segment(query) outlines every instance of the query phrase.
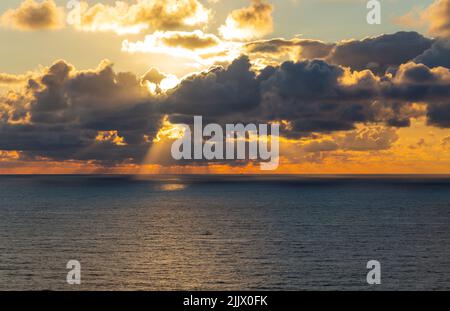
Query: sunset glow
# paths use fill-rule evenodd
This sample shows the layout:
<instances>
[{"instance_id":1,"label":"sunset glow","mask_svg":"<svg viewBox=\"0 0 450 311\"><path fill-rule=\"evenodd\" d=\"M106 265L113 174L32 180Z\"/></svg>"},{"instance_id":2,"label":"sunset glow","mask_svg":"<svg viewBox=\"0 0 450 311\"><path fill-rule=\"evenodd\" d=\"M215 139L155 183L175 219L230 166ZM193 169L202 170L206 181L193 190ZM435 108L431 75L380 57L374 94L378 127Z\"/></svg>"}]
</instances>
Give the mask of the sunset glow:
<instances>
[{"instance_id":1,"label":"sunset glow","mask_svg":"<svg viewBox=\"0 0 450 311\"><path fill-rule=\"evenodd\" d=\"M281 123L280 166L269 174L362 174L401 173L450 174L450 123L449 112L450 66L449 62L450 48L448 0L422 1L423 10L417 10L416 1L391 3L389 13L380 25L368 27L363 16L354 20L359 5L337 0L349 10L333 11L334 3L320 11L315 1L280 1L276 0L218 1L183 0L81 1L78 12L63 1L14 0L0 4L0 39L4 42L0 60L0 174L121 172L125 174L167 172L214 174L260 174L257 161L243 161L216 163L174 162L170 155L171 142L183 136L184 128L176 124L191 122L194 116L201 116L210 123ZM321 25L320 20L336 15L336 27Z\"/></svg>"}]
</instances>

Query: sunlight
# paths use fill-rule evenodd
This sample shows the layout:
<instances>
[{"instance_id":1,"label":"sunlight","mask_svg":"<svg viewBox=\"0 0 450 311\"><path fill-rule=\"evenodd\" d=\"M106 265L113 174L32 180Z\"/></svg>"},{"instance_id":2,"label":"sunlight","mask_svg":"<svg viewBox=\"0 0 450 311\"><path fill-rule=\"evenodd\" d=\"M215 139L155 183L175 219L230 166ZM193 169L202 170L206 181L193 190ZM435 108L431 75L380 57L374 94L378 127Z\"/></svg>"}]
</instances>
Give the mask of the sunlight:
<instances>
[{"instance_id":1,"label":"sunlight","mask_svg":"<svg viewBox=\"0 0 450 311\"><path fill-rule=\"evenodd\" d=\"M161 81L160 85L159 85L162 90L165 91L175 88L181 81L174 75L169 75Z\"/></svg>"},{"instance_id":2,"label":"sunlight","mask_svg":"<svg viewBox=\"0 0 450 311\"><path fill-rule=\"evenodd\" d=\"M160 190L169 192L178 191L182 190L186 188L186 185L182 184L164 184L160 186Z\"/></svg>"},{"instance_id":3,"label":"sunlight","mask_svg":"<svg viewBox=\"0 0 450 311\"><path fill-rule=\"evenodd\" d=\"M156 135L153 141L155 143L162 142L160 141L167 140L174 140L179 139L183 137L185 132L185 128L181 126L174 124L170 123L167 116L166 116L163 121L163 125L159 131Z\"/></svg>"}]
</instances>

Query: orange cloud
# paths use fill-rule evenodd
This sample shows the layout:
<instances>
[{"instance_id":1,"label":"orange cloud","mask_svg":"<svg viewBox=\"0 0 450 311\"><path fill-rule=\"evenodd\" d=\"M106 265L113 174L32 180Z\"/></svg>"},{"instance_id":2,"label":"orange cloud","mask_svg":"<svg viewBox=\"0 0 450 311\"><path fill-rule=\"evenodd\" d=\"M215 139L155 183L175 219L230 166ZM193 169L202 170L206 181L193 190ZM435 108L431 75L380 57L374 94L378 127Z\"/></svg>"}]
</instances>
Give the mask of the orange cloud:
<instances>
[{"instance_id":1,"label":"orange cloud","mask_svg":"<svg viewBox=\"0 0 450 311\"><path fill-rule=\"evenodd\" d=\"M95 140L101 142L109 142L117 146L125 146L126 144L123 137L119 136L118 132L117 130L114 130L110 131L99 131L97 136L96 136Z\"/></svg>"},{"instance_id":2,"label":"orange cloud","mask_svg":"<svg viewBox=\"0 0 450 311\"><path fill-rule=\"evenodd\" d=\"M83 2L81 8L81 20L79 25L75 25L76 28L85 31L113 31L119 34L133 33L137 33L149 28L153 30L169 30L182 29L188 27L204 25L208 22L210 13L198 0L137 0L136 3L130 5L126 2L120 1L115 2L114 6L98 3L90 7L86 2Z\"/></svg>"},{"instance_id":3,"label":"orange cloud","mask_svg":"<svg viewBox=\"0 0 450 311\"><path fill-rule=\"evenodd\" d=\"M64 12L62 8L57 7L53 0L45 0L39 3L34 0L26 0L16 9L12 9L7 11L0 17L0 21L3 26L27 31L33 30L50 29L58 29L64 27Z\"/></svg>"},{"instance_id":4,"label":"orange cloud","mask_svg":"<svg viewBox=\"0 0 450 311\"><path fill-rule=\"evenodd\" d=\"M429 33L433 35L450 39L450 0L438 0L428 7L428 8L424 13L423 18L428 22L429 26Z\"/></svg>"},{"instance_id":5,"label":"orange cloud","mask_svg":"<svg viewBox=\"0 0 450 311\"><path fill-rule=\"evenodd\" d=\"M418 7L415 7L404 15L394 18L394 22L399 25L412 28L415 27L427 26L429 35L450 39L450 0L437 0L424 10Z\"/></svg>"},{"instance_id":6,"label":"orange cloud","mask_svg":"<svg viewBox=\"0 0 450 311\"><path fill-rule=\"evenodd\" d=\"M19 84L24 82L25 80L26 82L27 76L25 75L16 75L4 73L0 73L0 84L10 85L11 84Z\"/></svg>"},{"instance_id":7,"label":"orange cloud","mask_svg":"<svg viewBox=\"0 0 450 311\"><path fill-rule=\"evenodd\" d=\"M250 6L232 11L228 16L224 25L220 27L219 31L224 38L230 40L247 40L262 37L274 31L274 28L272 14L273 10L273 6L263 0L253 0Z\"/></svg>"}]
</instances>

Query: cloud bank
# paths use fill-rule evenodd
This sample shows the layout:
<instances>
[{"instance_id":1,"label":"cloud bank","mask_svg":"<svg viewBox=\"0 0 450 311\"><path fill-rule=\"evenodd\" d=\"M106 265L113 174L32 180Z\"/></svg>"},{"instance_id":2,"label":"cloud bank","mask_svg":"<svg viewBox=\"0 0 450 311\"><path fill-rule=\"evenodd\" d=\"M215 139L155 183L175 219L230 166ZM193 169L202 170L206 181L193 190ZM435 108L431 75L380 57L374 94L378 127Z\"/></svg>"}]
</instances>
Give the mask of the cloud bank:
<instances>
[{"instance_id":1,"label":"cloud bank","mask_svg":"<svg viewBox=\"0 0 450 311\"><path fill-rule=\"evenodd\" d=\"M90 161L108 166L126 163L137 164L141 163L167 118L172 123L191 123L193 115L202 115L205 122L230 123L254 123L281 122L282 137L289 139L300 139L324 134L349 133L308 146L305 151L342 149L346 150L385 150L396 141L395 128L409 127L412 118L426 117L430 125L450 129L450 69L442 66L427 66L424 60L442 43L414 35L401 33L392 36L397 38L410 37L417 43L416 56L397 51L397 58L378 59L379 63L388 68L385 73L370 71L363 60L348 67L331 61L334 47L315 41L295 41L295 45L312 47L309 53L317 53L322 59L300 59L296 61L286 61L276 66L268 66L256 72L248 56L239 57L228 66L216 66L206 71L188 76L172 89L159 88L157 92L151 92L148 83L159 87L168 76L153 68L142 77L126 72L115 72L111 63L105 60L93 70L78 70L63 60L57 61L41 73L26 77L23 88L7 92L0 97L0 151L20 152L20 156L32 159L71 160ZM286 41L262 41L246 48L274 54L280 44L290 46ZM378 46L369 40L356 48L353 42L346 53L363 53ZM381 126L366 133L358 129L360 124ZM387 40L384 36L373 40Z\"/></svg>"}]
</instances>

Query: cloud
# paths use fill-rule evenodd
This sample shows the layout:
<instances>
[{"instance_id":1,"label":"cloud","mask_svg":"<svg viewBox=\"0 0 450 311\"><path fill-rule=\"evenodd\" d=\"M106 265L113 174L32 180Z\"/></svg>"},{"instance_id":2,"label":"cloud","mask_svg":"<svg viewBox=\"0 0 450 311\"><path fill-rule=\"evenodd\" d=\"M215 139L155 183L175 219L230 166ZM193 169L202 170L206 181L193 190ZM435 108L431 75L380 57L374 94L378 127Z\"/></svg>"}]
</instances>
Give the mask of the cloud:
<instances>
[{"instance_id":1,"label":"cloud","mask_svg":"<svg viewBox=\"0 0 450 311\"><path fill-rule=\"evenodd\" d=\"M286 62L276 67L266 67L257 75L253 73L248 57L241 57L226 69L217 68L189 77L168 93L167 100L164 105L163 112L169 114L173 123L180 122L186 123L194 115L202 115L211 122L223 123L230 122L259 123L277 120L284 120L290 125L283 129L283 135L290 137L300 137L318 133L353 130L358 123L383 123L389 126L400 127L409 126L409 119L423 116L427 113L417 102L427 102L429 108L449 97L449 70L442 67L431 69L422 64L408 63L399 67L397 71L381 78L376 76L370 70L354 71L319 60L308 60L296 62ZM437 122L430 114L430 122Z\"/></svg>"},{"instance_id":2,"label":"cloud","mask_svg":"<svg viewBox=\"0 0 450 311\"><path fill-rule=\"evenodd\" d=\"M399 138L396 129L387 127L379 126L370 126L347 133L341 137L337 138L337 143L343 150L360 151L387 150L391 148L392 144L396 142Z\"/></svg>"},{"instance_id":3,"label":"cloud","mask_svg":"<svg viewBox=\"0 0 450 311\"><path fill-rule=\"evenodd\" d=\"M450 40L450 0L436 0L424 9L419 7L415 7L404 15L396 18L394 20L397 24L411 28L418 27L427 27L430 35Z\"/></svg>"},{"instance_id":4,"label":"cloud","mask_svg":"<svg viewBox=\"0 0 450 311\"><path fill-rule=\"evenodd\" d=\"M378 74L383 74L388 67L393 66L397 66L407 62L413 59L417 56L423 53L432 46L433 40L422 36L416 32L398 32L394 34L386 34L375 37L371 37L361 40L354 40L338 43L327 59L330 63L351 67L354 70L360 70L369 69Z\"/></svg>"},{"instance_id":5,"label":"cloud","mask_svg":"<svg viewBox=\"0 0 450 311\"><path fill-rule=\"evenodd\" d=\"M297 61L307 59L321 59L336 65L349 67L353 70L360 71L367 69L382 77L388 69L393 68L410 61L420 62L432 66L445 66L447 61L446 53L448 48L446 41L427 38L416 32L400 32L357 40L329 43L318 40L296 38L288 39L280 38L242 42L230 41L219 38L213 34L208 34L196 29L196 31L159 31L146 36L144 40L132 42L125 39L122 44L122 50L131 53L163 53L178 57L190 59L203 66L228 63L242 54L249 56L255 69L262 69L267 66L277 66L287 60Z\"/></svg>"},{"instance_id":6,"label":"cloud","mask_svg":"<svg viewBox=\"0 0 450 311\"><path fill-rule=\"evenodd\" d=\"M113 31L119 34L134 33L138 33L145 29L158 30L178 30L206 24L208 21L210 12L197 0L137 0L132 5L122 1L115 2L114 6L98 3L89 7L87 3L83 3L81 11L81 24L75 25L78 29L86 31Z\"/></svg>"},{"instance_id":7,"label":"cloud","mask_svg":"<svg viewBox=\"0 0 450 311\"><path fill-rule=\"evenodd\" d=\"M384 97L406 101L413 101L417 102L424 101L433 101L433 102L445 100L450 96L450 88L448 88L450 81L450 70L444 67L430 68L422 64L417 64L410 62L400 66L391 80L387 83L385 82L381 84Z\"/></svg>"},{"instance_id":8,"label":"cloud","mask_svg":"<svg viewBox=\"0 0 450 311\"><path fill-rule=\"evenodd\" d=\"M160 38L164 45L172 47L179 47L192 50L209 48L218 45L220 41L217 37L211 34L205 34L199 30L192 32L171 32L163 34Z\"/></svg>"},{"instance_id":9,"label":"cloud","mask_svg":"<svg viewBox=\"0 0 450 311\"><path fill-rule=\"evenodd\" d=\"M12 9L8 10L0 17L0 21L3 26L26 31L48 29L58 29L64 27L64 12L62 8L57 7L53 0L45 0L41 2L37 2L34 0L24 0L17 9Z\"/></svg>"},{"instance_id":10,"label":"cloud","mask_svg":"<svg viewBox=\"0 0 450 311\"><path fill-rule=\"evenodd\" d=\"M258 106L260 99L259 84L256 78L256 74L251 70L251 65L247 57L241 57L233 62L227 69L221 67L217 67L205 72L195 75L191 75L184 80L174 89L168 92L168 97L163 109L165 113L170 114L203 115L207 117L226 115L231 113L244 112Z\"/></svg>"},{"instance_id":11,"label":"cloud","mask_svg":"<svg viewBox=\"0 0 450 311\"><path fill-rule=\"evenodd\" d=\"M155 94L160 94L176 86L180 81L173 75L161 73L157 68L152 68L146 72L141 78L141 84L146 84L150 91Z\"/></svg>"},{"instance_id":12,"label":"cloud","mask_svg":"<svg viewBox=\"0 0 450 311\"><path fill-rule=\"evenodd\" d=\"M282 130L287 137L300 137L318 133L353 130L358 123L381 123L395 127L409 126L411 118L423 117L427 112L420 103L427 103L429 122L443 126L448 126L443 122L449 118L444 114L438 116L429 112L440 108L439 104L450 97L450 71L444 67L432 68L411 62L399 66L397 70L379 78L369 70L355 71L320 60L307 60L296 62L285 62L279 66L265 68L257 75L253 72L248 57L241 57L226 69L217 68L189 77L180 83L176 88L169 92L163 111L171 116L171 122L184 122L194 115L202 115L210 121L219 123L252 121L256 123L283 120L290 125Z\"/></svg>"},{"instance_id":13,"label":"cloud","mask_svg":"<svg viewBox=\"0 0 450 311\"><path fill-rule=\"evenodd\" d=\"M371 102L377 95L377 82L373 76L368 76L366 80L362 79L351 85L343 85L340 81L346 72L340 67L320 60L308 60L299 62L285 62L279 67L266 79L261 84L263 99L262 106L267 118L287 120L292 123L292 129L288 135L301 136L313 132L327 132L353 129L356 122L364 122L375 121L377 109Z\"/></svg>"},{"instance_id":14,"label":"cloud","mask_svg":"<svg viewBox=\"0 0 450 311\"><path fill-rule=\"evenodd\" d=\"M389 69L387 73L378 76L369 70L356 70L329 63L323 59L288 61L276 66L269 66L257 71L253 70L249 57L241 56L227 66L214 66L208 70L185 77L178 85L171 89L161 86L170 77L154 67L141 77L125 72L115 72L110 61L102 61L96 69L79 70L62 59L39 73L35 73L22 82L23 89L16 89L0 96L0 150L20 152L21 156L36 159L91 161L106 166L141 163L163 125L166 115L171 123L191 123L193 115L202 115L205 123L255 123L280 122L283 138L295 139L325 135L332 136L308 147L308 152L338 149L354 151L385 150L396 141L395 127L409 127L411 118L426 117L429 124L450 129L450 69L443 67L431 67L411 61ZM151 91L149 84L160 86L159 91ZM368 131L360 130L361 125L373 127Z\"/></svg>"},{"instance_id":15,"label":"cloud","mask_svg":"<svg viewBox=\"0 0 450 311\"><path fill-rule=\"evenodd\" d=\"M151 144L151 138L156 134L163 116L154 110L153 105L157 100L133 73L115 73L110 62L104 61L94 70L79 71L65 61L57 61L40 75L30 79L22 93L10 93L0 98L0 149L8 151L19 150L31 158L47 158L55 160L69 160L94 161L108 166L126 162L139 164Z\"/></svg>"},{"instance_id":16,"label":"cloud","mask_svg":"<svg viewBox=\"0 0 450 311\"><path fill-rule=\"evenodd\" d=\"M400 66L398 70L389 84L384 84L382 90L384 97L393 100L407 102L427 102L427 110L428 124L436 126L446 128L450 127L450 105L448 101L450 97L450 69L442 67L430 68L422 64L408 63Z\"/></svg>"},{"instance_id":17,"label":"cloud","mask_svg":"<svg viewBox=\"0 0 450 311\"><path fill-rule=\"evenodd\" d=\"M409 11L403 15L394 17L393 20L394 24L405 27L409 28L413 28L417 26L421 26L424 22L420 17L424 10L424 8L419 6L415 6Z\"/></svg>"},{"instance_id":18,"label":"cloud","mask_svg":"<svg viewBox=\"0 0 450 311\"><path fill-rule=\"evenodd\" d=\"M221 62L230 61L239 55L239 44L224 41L212 34L206 34L199 30L189 32L185 31L158 31L150 35L147 35L143 41L131 42L125 39L122 44L122 51L133 53L161 53L183 58L188 58L205 65L211 65L217 62Z\"/></svg>"},{"instance_id":19,"label":"cloud","mask_svg":"<svg viewBox=\"0 0 450 311\"><path fill-rule=\"evenodd\" d=\"M450 136L446 137L442 140L442 146L445 147L450 148Z\"/></svg>"},{"instance_id":20,"label":"cloud","mask_svg":"<svg viewBox=\"0 0 450 311\"><path fill-rule=\"evenodd\" d=\"M179 31L173 31L163 32L159 31L145 37L144 41L130 42L126 39L123 44L123 50L131 52L148 52L153 51L156 49L172 48L186 50L197 50L206 49L218 46L220 43L220 39L214 35L210 34L206 34L199 30L191 32Z\"/></svg>"},{"instance_id":21,"label":"cloud","mask_svg":"<svg viewBox=\"0 0 450 311\"><path fill-rule=\"evenodd\" d=\"M272 14L273 10L273 6L263 0L253 0L250 6L232 11L228 16L224 25L219 28L220 33L226 40L248 40L262 37L272 32L274 28Z\"/></svg>"},{"instance_id":22,"label":"cloud","mask_svg":"<svg viewBox=\"0 0 450 311\"><path fill-rule=\"evenodd\" d=\"M339 149L339 145L335 142L332 140L327 139L329 140L325 140L317 141L317 140L309 142L303 145L302 146L302 150L305 152L311 153L329 151L334 151Z\"/></svg>"},{"instance_id":23,"label":"cloud","mask_svg":"<svg viewBox=\"0 0 450 311\"><path fill-rule=\"evenodd\" d=\"M429 34L448 39L450 40L450 0L437 0L429 6L423 14L422 17L429 25Z\"/></svg>"},{"instance_id":24,"label":"cloud","mask_svg":"<svg viewBox=\"0 0 450 311\"><path fill-rule=\"evenodd\" d=\"M302 59L323 59L327 57L335 45L326 43L319 40L302 39L296 38L291 39L275 38L277 39L260 40L247 43L241 48L243 53L249 55L253 61L260 66L275 65L287 60L292 60L296 61Z\"/></svg>"},{"instance_id":25,"label":"cloud","mask_svg":"<svg viewBox=\"0 0 450 311\"><path fill-rule=\"evenodd\" d=\"M4 73L0 73L0 85L4 84L6 85L15 84L19 84L24 82L25 80L26 82L27 76L25 75L16 75Z\"/></svg>"},{"instance_id":26,"label":"cloud","mask_svg":"<svg viewBox=\"0 0 450 311\"><path fill-rule=\"evenodd\" d=\"M143 75L141 79L142 81L146 81L159 85L167 76L166 74L162 73L156 68L152 68L149 70Z\"/></svg>"},{"instance_id":27,"label":"cloud","mask_svg":"<svg viewBox=\"0 0 450 311\"><path fill-rule=\"evenodd\" d=\"M281 38L249 42L243 45L242 50L244 54L248 54L254 61L264 65L276 65L284 61L289 60L297 61L304 59L321 59L325 60L329 63L347 67L358 71L369 69L376 74L382 76L388 68L398 66L421 56L422 55L421 59L428 64L439 62L441 66L445 64L446 43L442 42L436 43L435 40L425 37L416 32L399 32L392 34L386 34L375 37L370 37L360 40L356 40L344 41L336 43L328 43L318 40L294 38L289 40ZM433 56L429 55L425 56L424 54L432 49ZM433 57L433 61L429 59Z\"/></svg>"},{"instance_id":28,"label":"cloud","mask_svg":"<svg viewBox=\"0 0 450 311\"><path fill-rule=\"evenodd\" d=\"M442 40L437 40L430 48L419 55L414 59L414 62L424 64L430 68L442 66L445 67L450 68L450 41Z\"/></svg>"},{"instance_id":29,"label":"cloud","mask_svg":"<svg viewBox=\"0 0 450 311\"><path fill-rule=\"evenodd\" d=\"M428 110L427 114L428 118L428 124L444 128L450 128L450 104L447 99L447 101L444 101L435 103L428 105Z\"/></svg>"},{"instance_id":30,"label":"cloud","mask_svg":"<svg viewBox=\"0 0 450 311\"><path fill-rule=\"evenodd\" d=\"M301 145L301 150L310 153L335 151L339 150L346 151L359 151L357 152L387 150L391 148L392 144L398 141L399 137L395 128L376 125L369 125L367 126L361 126L354 130L343 133L334 134L327 138L321 138L313 140Z\"/></svg>"},{"instance_id":31,"label":"cloud","mask_svg":"<svg viewBox=\"0 0 450 311\"><path fill-rule=\"evenodd\" d=\"M270 55L278 56L283 54L298 53L297 58L313 59L316 58L324 58L328 56L335 44L328 44L319 40L301 39L296 38L289 40L280 38L278 39L274 39L255 41L248 43L244 46L244 51L248 53L259 53L265 56Z\"/></svg>"}]
</instances>

